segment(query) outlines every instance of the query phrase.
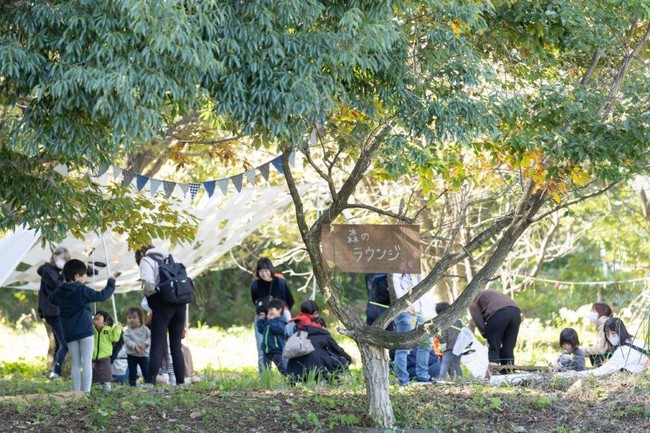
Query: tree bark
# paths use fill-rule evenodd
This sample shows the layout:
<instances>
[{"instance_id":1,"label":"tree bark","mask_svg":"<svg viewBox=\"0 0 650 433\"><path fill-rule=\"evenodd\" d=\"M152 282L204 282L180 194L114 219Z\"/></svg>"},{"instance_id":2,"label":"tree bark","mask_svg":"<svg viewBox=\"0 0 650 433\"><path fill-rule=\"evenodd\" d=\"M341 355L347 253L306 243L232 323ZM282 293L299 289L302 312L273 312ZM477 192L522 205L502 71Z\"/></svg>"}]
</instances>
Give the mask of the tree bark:
<instances>
[{"instance_id":1,"label":"tree bark","mask_svg":"<svg viewBox=\"0 0 650 433\"><path fill-rule=\"evenodd\" d=\"M377 427L390 428L394 426L395 420L389 393L389 374L387 352L384 348L375 345L357 341L358 348L359 348L366 387L366 395L367 413Z\"/></svg>"}]
</instances>

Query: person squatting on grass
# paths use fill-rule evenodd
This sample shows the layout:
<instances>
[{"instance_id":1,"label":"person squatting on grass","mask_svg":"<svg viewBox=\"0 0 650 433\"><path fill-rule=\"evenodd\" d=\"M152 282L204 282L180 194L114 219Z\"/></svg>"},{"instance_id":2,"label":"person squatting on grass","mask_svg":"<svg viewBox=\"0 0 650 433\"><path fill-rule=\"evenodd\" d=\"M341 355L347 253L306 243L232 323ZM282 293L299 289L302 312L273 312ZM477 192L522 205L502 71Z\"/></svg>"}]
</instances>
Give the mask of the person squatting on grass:
<instances>
[{"instance_id":1,"label":"person squatting on grass","mask_svg":"<svg viewBox=\"0 0 650 433\"><path fill-rule=\"evenodd\" d=\"M100 302L109 298L115 290L115 276L108 279L106 287L100 291L96 291L82 283L86 280L86 266L81 260L73 259L65 263L63 270L63 275L66 282L49 296L50 303L60 307L60 315L64 338L68 346L72 361L72 367L71 371L73 391L82 391L89 393L91 388L93 344L93 315L88 304L94 302Z\"/></svg>"},{"instance_id":2,"label":"person squatting on grass","mask_svg":"<svg viewBox=\"0 0 650 433\"><path fill-rule=\"evenodd\" d=\"M279 371L284 375L286 371L284 363L282 359L282 354L284 347L285 329L287 321L283 314L285 303L279 299L272 299L268 305L268 309L266 313L262 311L258 315L259 319L257 322L257 330L262 336L262 348L264 355L263 364L264 362L264 369L268 369L272 363L275 364Z\"/></svg>"},{"instance_id":3,"label":"person squatting on grass","mask_svg":"<svg viewBox=\"0 0 650 433\"><path fill-rule=\"evenodd\" d=\"M621 371L626 371L633 374L641 373L647 369L648 357L648 348L644 341L635 339L633 335L629 334L623 322L618 318L609 318L605 323L603 328L609 351L613 352L611 358L600 367L590 370L582 371L577 374L584 376L592 375L600 377L605 376Z\"/></svg>"},{"instance_id":4,"label":"person squatting on grass","mask_svg":"<svg viewBox=\"0 0 650 433\"><path fill-rule=\"evenodd\" d=\"M585 354L579 346L580 345L577 332L572 328L564 328L561 332L559 342L560 346L563 350L563 352L558 359L556 365L557 370L561 372L568 371L581 371L585 370Z\"/></svg>"},{"instance_id":5,"label":"person squatting on grass","mask_svg":"<svg viewBox=\"0 0 650 433\"><path fill-rule=\"evenodd\" d=\"M122 332L119 325L114 325L111 317L106 311L98 310L94 317L94 321L93 334L94 338L92 364L93 375L92 380L93 383L101 383L104 392L111 392L112 373L111 364L111 357L113 350L113 344L118 342Z\"/></svg>"},{"instance_id":6,"label":"person squatting on grass","mask_svg":"<svg viewBox=\"0 0 650 433\"><path fill-rule=\"evenodd\" d=\"M596 329L596 343L583 349L585 356L588 356L593 367L599 367L613 354L609 350L604 331L604 325L607 320L613 316L613 311L609 304L597 302L592 305L592 309L588 317L589 321L595 325Z\"/></svg>"},{"instance_id":7,"label":"person squatting on grass","mask_svg":"<svg viewBox=\"0 0 650 433\"><path fill-rule=\"evenodd\" d=\"M148 371L148 365L149 351L151 343L151 331L143 324L144 318L142 310L137 307L130 307L127 312L127 323L128 327L124 332L124 342L126 350L129 376L128 378L130 386L136 386L138 365L140 367L143 377L147 377Z\"/></svg>"},{"instance_id":8,"label":"person squatting on grass","mask_svg":"<svg viewBox=\"0 0 650 433\"><path fill-rule=\"evenodd\" d=\"M293 320L296 325L296 331L307 332L307 337L314 347L314 351L306 355L290 359L287 363L287 374L292 382L308 380L312 376L328 379L336 378L340 373L347 371L349 364L353 362L352 358L338 345L326 328L324 320L318 316L318 305L313 299L301 303L301 311Z\"/></svg>"},{"instance_id":9,"label":"person squatting on grass","mask_svg":"<svg viewBox=\"0 0 650 433\"><path fill-rule=\"evenodd\" d=\"M61 322L59 307L51 304L48 297L65 281L61 273L66 262L70 260L70 253L65 247L59 247L54 251L49 262L42 265L38 268L37 272L41 279L38 295L38 311L39 317L43 318L51 329L55 342L52 365L52 369L49 376L50 379L60 378L62 365L68 352L68 347L64 338Z\"/></svg>"},{"instance_id":10,"label":"person squatting on grass","mask_svg":"<svg viewBox=\"0 0 650 433\"><path fill-rule=\"evenodd\" d=\"M444 349L441 347L443 354L439 372L437 378L440 380L445 380L448 373L450 377L462 377L461 359L461 355L454 355L453 350L463 325L461 321L457 320L453 325L446 329L440 334L439 339L441 346L444 344ZM436 305L436 313L439 314L451 307L450 304L446 302L441 302Z\"/></svg>"}]
</instances>

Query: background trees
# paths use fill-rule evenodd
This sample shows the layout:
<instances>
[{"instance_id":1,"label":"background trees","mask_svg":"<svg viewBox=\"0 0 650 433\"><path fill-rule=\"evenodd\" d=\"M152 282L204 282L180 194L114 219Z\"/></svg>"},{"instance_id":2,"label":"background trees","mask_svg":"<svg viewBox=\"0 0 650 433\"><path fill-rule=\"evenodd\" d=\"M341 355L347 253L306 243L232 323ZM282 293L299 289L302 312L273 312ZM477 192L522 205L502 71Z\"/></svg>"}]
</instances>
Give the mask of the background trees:
<instances>
[{"instance_id":1,"label":"background trees","mask_svg":"<svg viewBox=\"0 0 650 433\"><path fill-rule=\"evenodd\" d=\"M65 232L115 225L131 231L134 244L150 235L157 218L124 224L120 213L98 212L98 200L107 209L143 206L116 186L107 199L84 178L64 179L49 172L54 164L67 163L82 173L86 167L130 156L133 165L154 167L161 158L142 156L161 143L186 165L179 152L194 140L208 142L218 130L229 144L233 139L254 147L277 147L284 152L286 179L294 200L298 227L328 305L361 348L366 376L370 415L379 425L392 426L384 348L418 341L464 312L473 295L490 282L528 227L647 169L648 147L648 42L650 32L647 1L572 2L568 1L399 1L390 3L370 1L142 2L125 1L91 4L74 1L29 6L20 2L5 3L1 20L0 87L3 108L0 144L3 152L1 228L27 223L42 228L50 240ZM320 262L319 234L322 223L339 222L344 211L355 215L361 205L355 193L360 182L369 175L381 180L402 179L415 190L416 201L395 194L373 208L385 222L425 219L431 270L425 280L370 327L365 327L331 274L324 273ZM457 287L466 286L447 314L398 340L383 329L396 314L434 285L447 282L460 272L463 277ZM330 198L322 214L311 211L295 190L295 175L286 162L290 150L298 148L305 153L308 169L321 179ZM77 218L66 220L61 204L73 204ZM181 216L152 208L170 221ZM190 230L166 233L179 238L192 235ZM52 199L42 200L39 191Z\"/></svg>"}]
</instances>

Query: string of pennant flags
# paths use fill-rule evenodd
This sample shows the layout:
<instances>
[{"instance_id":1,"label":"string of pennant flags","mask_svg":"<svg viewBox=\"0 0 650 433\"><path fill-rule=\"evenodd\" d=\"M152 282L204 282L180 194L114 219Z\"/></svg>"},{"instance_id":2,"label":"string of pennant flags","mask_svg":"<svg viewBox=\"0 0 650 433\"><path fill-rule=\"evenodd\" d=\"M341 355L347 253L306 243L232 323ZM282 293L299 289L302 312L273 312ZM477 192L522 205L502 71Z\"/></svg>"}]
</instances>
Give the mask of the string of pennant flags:
<instances>
[{"instance_id":1,"label":"string of pennant flags","mask_svg":"<svg viewBox=\"0 0 650 433\"><path fill-rule=\"evenodd\" d=\"M255 179L258 171L267 183L268 182L271 166L280 174L284 174L282 163L282 154L257 167L229 177L209 180L185 183L154 178L115 166L112 167L113 178L117 181L121 178L125 184L131 184L135 179L135 187L139 193L149 184L149 191L151 196L155 195L161 188L168 199L174 191L177 186L185 197L189 191L191 200L195 198L202 188L203 188L210 198L217 189L225 196L231 182L237 191L241 192L245 178L253 186L255 186ZM95 177L99 178L107 173L110 167L108 164L99 167L97 171L89 173ZM68 176L69 171L67 166L60 164L53 169L63 176ZM295 163L295 150L289 155L289 163L292 167Z\"/></svg>"}]
</instances>

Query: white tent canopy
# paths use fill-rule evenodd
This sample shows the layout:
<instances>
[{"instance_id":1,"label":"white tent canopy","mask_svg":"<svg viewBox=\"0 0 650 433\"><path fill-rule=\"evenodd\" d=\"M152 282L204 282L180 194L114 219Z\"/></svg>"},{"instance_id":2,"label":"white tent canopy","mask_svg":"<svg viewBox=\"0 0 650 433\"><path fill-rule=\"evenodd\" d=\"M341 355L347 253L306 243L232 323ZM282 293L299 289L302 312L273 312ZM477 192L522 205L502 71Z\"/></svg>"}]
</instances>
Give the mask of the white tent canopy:
<instances>
[{"instance_id":1,"label":"white tent canopy","mask_svg":"<svg viewBox=\"0 0 650 433\"><path fill-rule=\"evenodd\" d=\"M190 276L194 277L214 264L216 260L237 245L261 225L271 219L276 211L287 206L292 201L285 188L278 187L245 188L227 198L216 194L211 198L204 196L193 209L188 200L183 204L200 220L195 242L171 246L166 242L153 242L157 246L168 248L176 260L184 263ZM36 271L39 266L50 259L52 251L41 246L40 237L36 231L20 229L0 237L0 287L19 289L38 290L41 281ZM123 274L118 278L116 293L140 289L139 272L134 259L134 253L128 247L124 237L110 231L103 234L87 234L82 240L70 236L59 244L68 249L73 257L85 261L96 261L108 263L112 272L119 271ZM100 269L98 277L89 278L89 286L103 289L107 276L106 269ZM304 185L299 187L301 195L314 185Z\"/></svg>"}]
</instances>

